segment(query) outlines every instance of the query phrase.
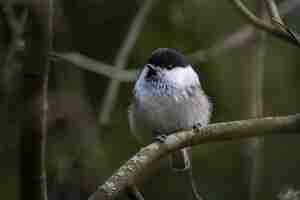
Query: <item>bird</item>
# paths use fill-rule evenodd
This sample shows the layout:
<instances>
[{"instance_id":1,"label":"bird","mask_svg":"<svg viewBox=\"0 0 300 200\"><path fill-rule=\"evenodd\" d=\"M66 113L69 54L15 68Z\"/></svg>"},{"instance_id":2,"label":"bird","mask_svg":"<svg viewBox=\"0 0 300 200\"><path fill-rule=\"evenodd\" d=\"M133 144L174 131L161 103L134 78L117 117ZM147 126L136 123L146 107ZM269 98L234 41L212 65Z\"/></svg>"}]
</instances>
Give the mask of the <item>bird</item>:
<instances>
[{"instance_id":1,"label":"bird","mask_svg":"<svg viewBox=\"0 0 300 200\"><path fill-rule=\"evenodd\" d=\"M132 101L128 111L129 124L131 132L140 143L145 144L155 141L164 142L164 139L170 134L179 131L206 126L209 123L212 111L212 103L202 88L198 74L194 70L191 64L188 62L186 57L177 50L169 48L159 48L154 50L144 66L134 86ZM191 169L191 156L190 147L186 147L171 154L171 168L176 171L183 171Z\"/></svg>"}]
</instances>

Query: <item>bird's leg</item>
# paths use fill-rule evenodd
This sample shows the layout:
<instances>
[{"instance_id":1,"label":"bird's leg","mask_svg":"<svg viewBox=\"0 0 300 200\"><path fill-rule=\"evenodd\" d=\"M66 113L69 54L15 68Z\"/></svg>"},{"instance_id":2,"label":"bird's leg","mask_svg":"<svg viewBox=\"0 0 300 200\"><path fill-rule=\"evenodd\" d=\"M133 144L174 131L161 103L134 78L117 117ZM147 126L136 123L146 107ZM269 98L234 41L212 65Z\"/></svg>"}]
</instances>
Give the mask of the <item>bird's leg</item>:
<instances>
[{"instance_id":1,"label":"bird's leg","mask_svg":"<svg viewBox=\"0 0 300 200\"><path fill-rule=\"evenodd\" d=\"M153 131L153 142L165 143L163 142L166 140L167 136L166 134L163 134L158 131Z\"/></svg>"}]
</instances>

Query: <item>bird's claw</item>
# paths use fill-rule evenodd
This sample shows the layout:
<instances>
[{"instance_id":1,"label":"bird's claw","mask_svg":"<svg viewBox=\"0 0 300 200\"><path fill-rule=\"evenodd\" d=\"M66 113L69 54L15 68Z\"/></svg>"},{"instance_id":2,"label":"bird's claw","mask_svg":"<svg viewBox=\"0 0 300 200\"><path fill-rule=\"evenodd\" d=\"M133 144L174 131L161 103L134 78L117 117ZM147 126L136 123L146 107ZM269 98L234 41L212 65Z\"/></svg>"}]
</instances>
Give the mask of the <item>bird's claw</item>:
<instances>
[{"instance_id":1,"label":"bird's claw","mask_svg":"<svg viewBox=\"0 0 300 200\"><path fill-rule=\"evenodd\" d=\"M194 130L198 130L202 127L201 123L198 123L194 125L193 128Z\"/></svg>"}]
</instances>

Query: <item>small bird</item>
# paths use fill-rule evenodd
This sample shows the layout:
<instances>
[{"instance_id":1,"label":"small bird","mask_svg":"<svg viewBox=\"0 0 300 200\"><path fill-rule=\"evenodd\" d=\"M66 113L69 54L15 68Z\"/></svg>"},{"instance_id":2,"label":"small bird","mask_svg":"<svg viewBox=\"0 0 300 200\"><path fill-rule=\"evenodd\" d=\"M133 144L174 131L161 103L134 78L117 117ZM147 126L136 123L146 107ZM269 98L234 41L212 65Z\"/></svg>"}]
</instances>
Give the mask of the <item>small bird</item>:
<instances>
[{"instance_id":1,"label":"small bird","mask_svg":"<svg viewBox=\"0 0 300 200\"><path fill-rule=\"evenodd\" d=\"M184 56L176 50L168 48L159 48L152 53L134 86L133 98L132 103L129 108L129 122L132 134L141 142L145 144L150 142L154 139L162 142L166 136L177 131L184 130L207 125L210 119L212 107L208 98L201 86L199 78L197 74L193 69ZM171 165L174 170L187 170L191 168L191 164L189 148L184 148L176 152L171 155Z\"/></svg>"}]
</instances>

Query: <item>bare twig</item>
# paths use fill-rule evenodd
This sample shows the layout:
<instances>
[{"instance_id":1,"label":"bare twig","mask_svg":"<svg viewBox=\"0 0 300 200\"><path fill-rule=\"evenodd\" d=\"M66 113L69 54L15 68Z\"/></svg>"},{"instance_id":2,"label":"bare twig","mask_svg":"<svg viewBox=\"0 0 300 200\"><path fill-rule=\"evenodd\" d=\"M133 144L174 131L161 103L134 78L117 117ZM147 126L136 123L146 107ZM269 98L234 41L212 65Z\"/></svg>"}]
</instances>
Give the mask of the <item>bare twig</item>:
<instances>
[{"instance_id":1,"label":"bare twig","mask_svg":"<svg viewBox=\"0 0 300 200\"><path fill-rule=\"evenodd\" d=\"M218 41L209 48L207 49L197 50L199 51L194 52L189 55L188 56L192 62L202 62L206 61L211 58L216 57L220 55L226 51L226 50L240 47L242 45L246 42L250 40L253 35L253 31L252 26L248 25L244 25L241 29L233 33L232 33L224 39L220 41ZM284 16L292 11L300 5L300 1L298 0L289 0L282 2L279 6L279 10L280 14Z\"/></svg>"},{"instance_id":2,"label":"bare twig","mask_svg":"<svg viewBox=\"0 0 300 200\"><path fill-rule=\"evenodd\" d=\"M276 4L274 0L265 0L269 13L269 14L271 18L271 22L272 22L279 27L278 28L284 31L288 34L289 34L291 38L292 38L297 42L300 44L300 39L297 33L290 29L284 22L281 18Z\"/></svg>"},{"instance_id":3,"label":"bare twig","mask_svg":"<svg viewBox=\"0 0 300 200\"><path fill-rule=\"evenodd\" d=\"M137 179L141 179L152 166L156 162L161 158L179 149L184 147L208 143L218 142L230 140L234 140L258 136L267 136L283 134L295 134L300 131L300 114L281 117L271 117L231 122L212 124L197 130L184 131L172 134L167 137L164 143L153 143L143 148L122 166L102 185L90 196L89 200L108 200L113 199L122 191L131 184L135 183Z\"/></svg>"},{"instance_id":4,"label":"bare twig","mask_svg":"<svg viewBox=\"0 0 300 200\"><path fill-rule=\"evenodd\" d=\"M132 200L144 200L144 198L140 191L138 189L136 185L132 185L128 187L127 186L126 191L127 193L129 198Z\"/></svg>"},{"instance_id":5,"label":"bare twig","mask_svg":"<svg viewBox=\"0 0 300 200\"><path fill-rule=\"evenodd\" d=\"M42 89L42 116L41 120L42 126L42 141L41 154L42 158L41 162L42 172L45 177L43 182L41 182L41 187L43 191L43 199L41 200L46 200L48 199L47 194L47 182L46 161L46 150L48 127L47 121L48 111L49 106L48 99L48 87L49 77L50 67L51 61L50 63L50 58L47 56L45 63L45 67L43 84ZM53 45L53 22L54 8L54 4L53 0L46 0L47 12L46 20L45 41L45 50L47 54L48 55L51 51L52 53Z\"/></svg>"},{"instance_id":6,"label":"bare twig","mask_svg":"<svg viewBox=\"0 0 300 200\"><path fill-rule=\"evenodd\" d=\"M274 0L264 0L270 16L275 20L280 23L283 24L283 21L279 13L279 11L276 4Z\"/></svg>"},{"instance_id":7,"label":"bare twig","mask_svg":"<svg viewBox=\"0 0 300 200\"><path fill-rule=\"evenodd\" d=\"M12 3L7 3L3 8L2 10L7 23L10 34L10 40L7 51L2 64L2 76L3 85L6 85L2 88L8 88L8 85L10 85L10 80L9 80L11 77L8 70L13 71L13 69L11 65L13 60L15 57L17 52L21 49L23 49L22 35L24 32L25 25L28 13L27 9L23 8L25 9L22 11L20 19L18 19L14 10L11 4Z\"/></svg>"},{"instance_id":8,"label":"bare twig","mask_svg":"<svg viewBox=\"0 0 300 200\"><path fill-rule=\"evenodd\" d=\"M121 82L128 82L135 81L140 70L127 70L119 69L113 66L106 64L100 62L83 55L79 53L72 52L70 53L54 53L51 55L54 59L58 58L65 61L69 62L82 69L97 73L97 74L106 76L109 78L115 79ZM233 33L221 41L219 41L214 44L209 48L196 51L192 53L187 56L192 62L196 62L200 61L204 62L211 58L219 56L227 50L240 47L243 44L251 39L253 35L253 31L252 26L248 25L244 25L240 30ZM280 14L285 15L294 10L298 6L300 5L300 0L287 0L280 4L279 7Z\"/></svg>"},{"instance_id":9,"label":"bare twig","mask_svg":"<svg viewBox=\"0 0 300 200\"><path fill-rule=\"evenodd\" d=\"M203 200L205 199L203 193L202 195L198 189L195 179L195 178L191 169L187 171L188 178L190 182L192 190L192 193L195 199L198 200Z\"/></svg>"},{"instance_id":10,"label":"bare twig","mask_svg":"<svg viewBox=\"0 0 300 200\"><path fill-rule=\"evenodd\" d=\"M264 75L265 61L266 39L266 32L260 30L254 29L254 39L252 43L248 42L246 46L245 45L247 58L249 58L249 62L247 62L241 66L242 72L242 83L241 81L242 89L242 97L245 97L241 101L245 103L242 110L244 111L243 116L245 118L258 118L263 117L263 89ZM257 198L257 194L260 187L262 175L263 167L264 165L262 155L262 149L264 145L264 138L252 138L243 146L244 150L244 154L246 158L245 160L248 161L249 171L246 175L246 179L249 180L249 199L253 200ZM266 10L264 4L261 0L256 0L256 11L263 21L267 19Z\"/></svg>"},{"instance_id":11,"label":"bare twig","mask_svg":"<svg viewBox=\"0 0 300 200\"><path fill-rule=\"evenodd\" d=\"M128 70L120 69L92 59L79 53L73 52L69 52L71 53L52 53L51 55L53 59L57 59L65 61L73 64L76 66L78 66L83 69L86 70L97 73L98 74L103 75L109 78L124 82L129 82L136 80L137 76L138 76L139 70Z\"/></svg>"},{"instance_id":12,"label":"bare twig","mask_svg":"<svg viewBox=\"0 0 300 200\"><path fill-rule=\"evenodd\" d=\"M246 19L252 24L256 27L261 29L267 32L292 44L296 46L300 47L300 45L299 41L292 36L287 32L283 30L278 28L278 27L271 24L265 22L257 17L249 10L247 8L240 0L230 0L245 18Z\"/></svg>"},{"instance_id":13,"label":"bare twig","mask_svg":"<svg viewBox=\"0 0 300 200\"><path fill-rule=\"evenodd\" d=\"M52 21L53 9L52 0L32 0L30 5L28 7L28 17L30 17L30 22L28 25L28 35L26 43L26 50L27 54L25 58L25 63L23 69L22 67L23 77L21 91L23 97L22 102L23 114L21 128L20 151L20 174L21 178L20 182L21 186L20 191L22 199L43 200L47 200L47 189L46 170L45 163L46 159L47 123L48 99L47 101L48 87L49 57L48 56L52 49Z\"/></svg>"},{"instance_id":14,"label":"bare twig","mask_svg":"<svg viewBox=\"0 0 300 200\"><path fill-rule=\"evenodd\" d=\"M118 68L121 69L125 68L130 54L138 37L146 18L152 8L154 4L155 0L145 0L142 6L139 10L130 27L126 37L125 38L122 45L117 54L114 65ZM109 123L110 119L110 115L113 108L115 104L116 97L119 90L120 82L116 80L111 80L109 85L107 89L106 88L106 93L103 99L99 114L99 120L100 124L105 124Z\"/></svg>"}]
</instances>

